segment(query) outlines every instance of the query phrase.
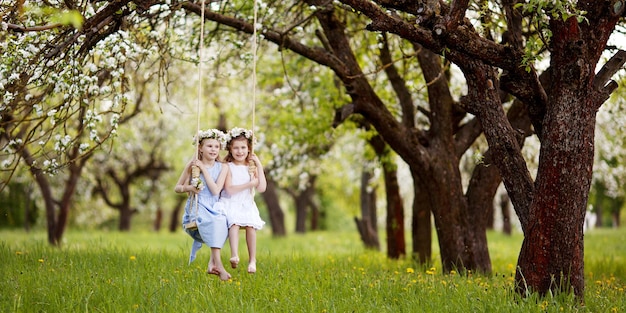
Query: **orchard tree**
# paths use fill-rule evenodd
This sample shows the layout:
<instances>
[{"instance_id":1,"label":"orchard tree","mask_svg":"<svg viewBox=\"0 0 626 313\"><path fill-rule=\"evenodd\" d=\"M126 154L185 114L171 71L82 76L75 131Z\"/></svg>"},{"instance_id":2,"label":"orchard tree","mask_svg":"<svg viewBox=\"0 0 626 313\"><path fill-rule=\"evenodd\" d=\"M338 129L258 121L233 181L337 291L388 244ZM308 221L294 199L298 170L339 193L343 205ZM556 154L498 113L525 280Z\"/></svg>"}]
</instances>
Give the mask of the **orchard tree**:
<instances>
[{"instance_id":1,"label":"orchard tree","mask_svg":"<svg viewBox=\"0 0 626 313\"><path fill-rule=\"evenodd\" d=\"M503 23L477 31L465 16L470 12L470 1L453 1L449 5L439 2L368 1L348 0L341 2L372 18L368 30L394 33L408 40L420 43L432 51L443 54L462 69L466 78L468 91L462 102L467 110L479 118L493 155L492 161L498 168L521 223L525 235L517 266L516 285L519 292L534 291L542 294L572 290L582 302L584 290L583 256L584 250L582 229L592 174L596 112L618 85L609 79L622 67L626 58L623 51L614 50L615 56L597 73L596 68L604 51L616 48L607 46L609 38L624 15L624 1L558 1L554 2L534 1L521 5L513 1L505 1L491 12L488 5L482 6L485 18L501 13ZM498 92L501 88L527 104L532 125L541 143L539 165L536 180L532 179L521 154L515 131L505 117ZM547 83L541 83L538 72L532 60L542 56L549 60ZM543 56L531 48L540 44L545 50Z\"/></svg>"},{"instance_id":2,"label":"orchard tree","mask_svg":"<svg viewBox=\"0 0 626 313\"><path fill-rule=\"evenodd\" d=\"M394 37L390 40L361 31L365 26L364 20L353 12L327 2L299 2L293 6L282 2L266 8L260 24L269 26L260 30L262 38L276 44L283 49L288 49L332 70L350 98L341 109L346 115L359 114L376 129L389 146L409 164L414 181L415 191L413 234L414 249L419 256L420 261L429 262L431 241L430 214L434 212L443 265L446 270L464 268L486 272L491 270L486 241L486 218L482 211L485 206L467 204L476 201L483 201L486 197L474 196L486 193L495 193L498 184L482 184L484 180L494 181L498 173L492 170L473 181L465 196L459 168L459 161L464 152L481 132L480 124L477 119L463 120L467 112L453 99L453 92L449 87L447 64L442 64L440 56L415 43ZM250 33L254 28L248 19L238 19L240 10L234 10L232 2L224 2L219 10L204 12L207 19ZM201 14L200 6L192 3L184 3L182 8ZM412 90L422 88L431 95L427 98ZM415 101L422 101L430 108L422 107L416 108ZM468 213L466 208L478 208L478 212ZM394 53L390 57L384 56L385 49ZM415 68L421 68L421 73L416 73ZM387 42L395 48L386 48ZM397 61L386 63L388 59ZM353 32L347 25L355 28Z\"/></svg>"},{"instance_id":3,"label":"orchard tree","mask_svg":"<svg viewBox=\"0 0 626 313\"><path fill-rule=\"evenodd\" d=\"M84 167L94 151L114 136L119 124L141 111L134 101L128 101L135 95L128 88L127 70L139 68L146 57L155 52L155 42L166 43L173 38L169 32L158 32L150 27L151 13L134 6L132 10L125 6L131 2L77 4L71 1L53 4L36 1L17 1L8 4L4 1L0 7L2 19L0 36L4 56L0 62L0 89L4 90L0 97L2 168L1 187L5 186L19 169L27 168L39 188L46 214L49 243L59 246L67 223L73 197L77 189ZM157 11L162 22L173 20L171 11ZM185 57L185 52L162 49L159 54Z\"/></svg>"},{"instance_id":4,"label":"orchard tree","mask_svg":"<svg viewBox=\"0 0 626 313\"><path fill-rule=\"evenodd\" d=\"M470 207L459 189L458 158L463 135L451 121L458 117L458 107L476 117L489 144L490 161L497 167L522 225L525 237L519 257L516 275L517 290L524 295L528 291L541 293L573 291L582 302L584 291L583 255L584 249L582 229L591 181L594 150L594 131L597 111L618 85L610 79L625 64L624 52L606 44L625 14L624 1L533 1L526 3L514 1L472 3L468 1L394 1L344 0L331 2L310 0L305 2L310 7L284 4L290 14L272 14L283 18L293 15L292 24L266 21L261 31L263 38L333 69L350 95L355 113L363 115L377 130L389 144L411 166L416 187L428 193L423 198L435 215L444 269L473 267L482 262L474 254L479 233L468 231L468 225L477 212L467 212ZM435 91L438 75L428 80L431 125L428 131L417 130L397 121L365 78L347 35L363 31L353 13L368 16L367 31L393 34L424 49L443 56L462 70L468 90L458 103L446 99ZM526 106L534 132L541 143L538 170L534 180L521 153L521 135L507 118L503 104L507 93ZM232 16L210 12L206 18L250 33L254 26ZM319 25L318 36L323 47L312 47L297 33L314 18ZM195 3L184 3L183 8L199 13L200 9ZM601 57L606 50L613 53L611 60L601 65ZM546 59L547 67L542 71L540 61ZM437 64L420 62L427 75L426 64ZM434 153L438 149L447 153Z\"/></svg>"}]
</instances>

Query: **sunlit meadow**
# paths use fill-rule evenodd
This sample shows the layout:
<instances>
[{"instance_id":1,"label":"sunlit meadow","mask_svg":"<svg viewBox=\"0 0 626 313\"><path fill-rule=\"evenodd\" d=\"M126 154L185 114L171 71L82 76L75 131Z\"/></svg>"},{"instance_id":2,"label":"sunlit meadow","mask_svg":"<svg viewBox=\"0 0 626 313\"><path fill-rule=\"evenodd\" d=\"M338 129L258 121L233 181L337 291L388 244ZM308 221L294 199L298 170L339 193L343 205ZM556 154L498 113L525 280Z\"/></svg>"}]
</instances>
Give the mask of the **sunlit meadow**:
<instances>
[{"instance_id":1,"label":"sunlit meadow","mask_svg":"<svg viewBox=\"0 0 626 313\"><path fill-rule=\"evenodd\" d=\"M0 232L0 312L626 312L626 230L595 230L586 235L586 294L584 307L580 305L570 296L518 298L512 291L514 269L521 240L520 234L510 237L494 232L488 234L494 272L490 277L473 273L442 272L436 254L434 264L422 268L409 260L389 261L382 252L368 251L363 248L356 233L320 232L275 239L266 231L260 232L258 242L259 261L257 274L247 274L245 244L240 245L242 261L238 269L228 269L234 278L225 282L205 273L210 251L205 247L200 250L197 259L189 266L188 257L191 239L183 233L133 233L71 232L66 234L63 249L47 247L45 233ZM230 253L227 244L223 252L223 259L226 263Z\"/></svg>"}]
</instances>

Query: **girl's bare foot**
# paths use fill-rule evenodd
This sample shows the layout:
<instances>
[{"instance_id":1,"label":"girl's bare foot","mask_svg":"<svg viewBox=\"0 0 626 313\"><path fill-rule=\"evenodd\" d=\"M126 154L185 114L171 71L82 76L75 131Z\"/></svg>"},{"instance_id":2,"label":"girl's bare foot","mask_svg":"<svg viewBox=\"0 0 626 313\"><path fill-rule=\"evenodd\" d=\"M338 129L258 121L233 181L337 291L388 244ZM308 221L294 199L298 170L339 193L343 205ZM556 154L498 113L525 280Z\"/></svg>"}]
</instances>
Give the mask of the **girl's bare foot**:
<instances>
[{"instance_id":1,"label":"girl's bare foot","mask_svg":"<svg viewBox=\"0 0 626 313\"><path fill-rule=\"evenodd\" d=\"M226 281L230 279L231 279L231 275L223 268L219 269L216 269L217 274L222 281Z\"/></svg>"},{"instance_id":2,"label":"girl's bare foot","mask_svg":"<svg viewBox=\"0 0 626 313\"><path fill-rule=\"evenodd\" d=\"M213 261L214 260L210 260L209 265L208 263L207 273L210 274L219 275L219 272L216 266Z\"/></svg>"},{"instance_id":3,"label":"girl's bare foot","mask_svg":"<svg viewBox=\"0 0 626 313\"><path fill-rule=\"evenodd\" d=\"M231 266L233 269L237 268L239 261L239 257L235 256L236 257L231 257L230 260Z\"/></svg>"},{"instance_id":4,"label":"girl's bare foot","mask_svg":"<svg viewBox=\"0 0 626 313\"><path fill-rule=\"evenodd\" d=\"M209 274L218 275L220 274L218 269L214 266L209 266L208 270L207 268L207 273Z\"/></svg>"},{"instance_id":5,"label":"girl's bare foot","mask_svg":"<svg viewBox=\"0 0 626 313\"><path fill-rule=\"evenodd\" d=\"M248 273L256 273L256 264L255 262L251 262L248 267Z\"/></svg>"}]
</instances>

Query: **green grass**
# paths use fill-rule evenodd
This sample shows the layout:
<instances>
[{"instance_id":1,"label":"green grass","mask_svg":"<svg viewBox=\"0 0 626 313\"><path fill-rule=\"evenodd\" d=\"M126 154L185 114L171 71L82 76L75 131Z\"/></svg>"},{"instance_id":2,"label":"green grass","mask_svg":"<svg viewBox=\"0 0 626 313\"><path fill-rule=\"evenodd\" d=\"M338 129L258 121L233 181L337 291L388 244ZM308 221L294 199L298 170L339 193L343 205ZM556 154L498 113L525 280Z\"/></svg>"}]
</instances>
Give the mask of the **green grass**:
<instances>
[{"instance_id":1,"label":"green grass","mask_svg":"<svg viewBox=\"0 0 626 313\"><path fill-rule=\"evenodd\" d=\"M238 269L229 270L234 279L225 282L205 273L210 251L205 247L200 250L196 260L189 266L187 260L191 239L183 233L134 233L68 232L62 249L47 246L44 233L0 232L0 312L626 312L626 230L596 230L586 236L586 305L582 308L569 296L519 299L512 291L513 273L521 240L521 235L509 237L496 233L489 233L489 242L494 271L490 276L441 273L440 266L421 268L409 260L389 261L383 253L363 250L356 233L313 233L274 239L266 231L259 233L258 246L258 274L247 275L245 245L241 245L242 264ZM227 261L230 252L226 244L222 260Z\"/></svg>"}]
</instances>

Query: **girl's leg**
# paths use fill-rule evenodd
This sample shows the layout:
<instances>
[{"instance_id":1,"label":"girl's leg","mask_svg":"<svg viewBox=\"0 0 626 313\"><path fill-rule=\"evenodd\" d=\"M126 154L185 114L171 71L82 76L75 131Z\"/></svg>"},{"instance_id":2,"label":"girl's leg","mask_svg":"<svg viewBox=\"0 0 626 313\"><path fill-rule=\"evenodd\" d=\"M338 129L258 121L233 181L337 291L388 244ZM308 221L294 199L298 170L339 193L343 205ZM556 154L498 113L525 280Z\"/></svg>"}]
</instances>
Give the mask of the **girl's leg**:
<instances>
[{"instance_id":1,"label":"girl's leg","mask_svg":"<svg viewBox=\"0 0 626 313\"><path fill-rule=\"evenodd\" d=\"M231 276L225 269L222 263L221 258L221 249L219 248L211 248L211 256L212 264L210 260L209 267L209 273L219 275L220 279L223 280L227 280L231 278Z\"/></svg>"},{"instance_id":2,"label":"girl's leg","mask_svg":"<svg viewBox=\"0 0 626 313\"><path fill-rule=\"evenodd\" d=\"M237 225L232 225L229 230L229 242L231 250L231 256L230 261L232 269L233 268L237 268L239 261L238 252L239 230L239 226Z\"/></svg>"},{"instance_id":3,"label":"girl's leg","mask_svg":"<svg viewBox=\"0 0 626 313\"><path fill-rule=\"evenodd\" d=\"M257 230L252 227L246 227L246 239L248 250L249 258L250 262L249 260L248 272L251 273L255 273L256 271L256 231Z\"/></svg>"}]
</instances>

